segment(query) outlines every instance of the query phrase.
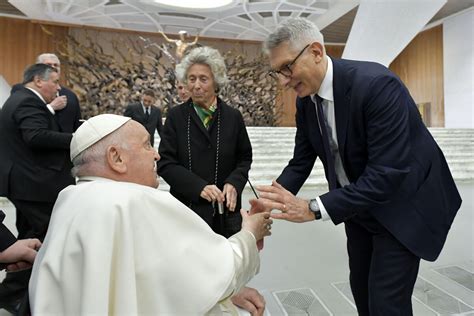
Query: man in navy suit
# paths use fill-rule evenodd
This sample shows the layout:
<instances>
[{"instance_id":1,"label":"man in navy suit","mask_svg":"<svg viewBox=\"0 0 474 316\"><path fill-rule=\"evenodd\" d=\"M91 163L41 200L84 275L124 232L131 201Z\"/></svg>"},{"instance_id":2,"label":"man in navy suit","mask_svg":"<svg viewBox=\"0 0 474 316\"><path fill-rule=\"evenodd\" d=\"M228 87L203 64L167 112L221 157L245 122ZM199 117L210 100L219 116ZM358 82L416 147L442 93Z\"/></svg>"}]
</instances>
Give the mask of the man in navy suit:
<instances>
[{"instance_id":1,"label":"man in navy suit","mask_svg":"<svg viewBox=\"0 0 474 316\"><path fill-rule=\"evenodd\" d=\"M134 120L142 124L150 134L150 142L153 147L154 145L154 139L155 129L160 134L162 126L162 119L161 110L157 107L153 105L155 102L155 95L153 90L146 90L143 92L142 101L139 103L133 103L127 106L124 113L124 116L130 117Z\"/></svg>"},{"instance_id":2,"label":"man in navy suit","mask_svg":"<svg viewBox=\"0 0 474 316\"><path fill-rule=\"evenodd\" d=\"M375 63L332 59L325 55L323 36L314 24L304 19L289 19L270 34L265 43L273 74L284 88L293 88L297 94L296 131L294 155L277 180L270 186L259 186L261 200L251 200L253 210L270 208L279 209L281 213L273 214L274 218L298 222L317 220L332 220L334 224L345 223L349 260L351 289L360 315L412 315L411 297L419 268L420 258L433 261L437 258L445 242L449 228L461 204L461 199L442 152L423 123L412 98L400 79L383 66ZM330 191L309 201L295 197L309 175L317 157L322 161Z\"/></svg>"}]
</instances>

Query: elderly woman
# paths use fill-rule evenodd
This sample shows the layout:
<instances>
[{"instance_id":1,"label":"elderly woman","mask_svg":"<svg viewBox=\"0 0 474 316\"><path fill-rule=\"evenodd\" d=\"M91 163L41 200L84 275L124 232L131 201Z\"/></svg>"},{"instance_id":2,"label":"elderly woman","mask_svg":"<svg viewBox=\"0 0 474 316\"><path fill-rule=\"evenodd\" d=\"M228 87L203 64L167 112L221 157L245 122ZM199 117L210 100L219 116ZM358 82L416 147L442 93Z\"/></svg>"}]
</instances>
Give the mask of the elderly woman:
<instances>
[{"instance_id":1,"label":"elderly woman","mask_svg":"<svg viewBox=\"0 0 474 316\"><path fill-rule=\"evenodd\" d=\"M218 51L209 47L201 47L191 50L176 68L178 80L186 84L190 97L186 102L171 109L168 113L161 135L159 150L161 159L158 163L158 172L170 186L171 194L188 206L202 218L219 234L229 237L241 229L242 218L240 214L241 202L241 194L247 180L252 158L252 149L241 113L224 103L217 95L227 81L225 62ZM248 311L253 315L263 315L265 304L263 297L254 289L246 287L232 297L232 303ZM219 203L223 208L224 214L219 214Z\"/></svg>"},{"instance_id":2,"label":"elderly woman","mask_svg":"<svg viewBox=\"0 0 474 316\"><path fill-rule=\"evenodd\" d=\"M218 51L209 47L199 47L190 51L176 67L178 80L186 84L191 98L184 103L173 108L169 111L162 133L159 151L161 158L158 164L158 172L170 186L171 194L188 206L201 217L219 234L229 237L240 230L242 219L240 213L242 191L245 185L252 160L252 149L241 113L229 106L217 96L227 81L225 62ZM219 202L223 207L224 215L219 214Z\"/></svg>"}]
</instances>

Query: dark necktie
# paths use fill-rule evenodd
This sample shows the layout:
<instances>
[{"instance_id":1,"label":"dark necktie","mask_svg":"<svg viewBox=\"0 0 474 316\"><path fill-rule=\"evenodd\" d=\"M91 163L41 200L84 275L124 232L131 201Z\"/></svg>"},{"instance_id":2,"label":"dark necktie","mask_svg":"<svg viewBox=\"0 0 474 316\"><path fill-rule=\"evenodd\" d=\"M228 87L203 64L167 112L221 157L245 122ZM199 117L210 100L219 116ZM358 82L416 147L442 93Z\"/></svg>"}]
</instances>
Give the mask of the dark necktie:
<instances>
[{"instance_id":1,"label":"dark necktie","mask_svg":"<svg viewBox=\"0 0 474 316\"><path fill-rule=\"evenodd\" d=\"M148 121L150 116L150 109L148 106L145 110L145 115L146 121Z\"/></svg>"},{"instance_id":2,"label":"dark necktie","mask_svg":"<svg viewBox=\"0 0 474 316\"><path fill-rule=\"evenodd\" d=\"M326 158L327 165L329 189L332 190L337 187L337 181L334 162L334 158L332 154L331 149L329 142L328 129L325 122L325 118L324 113L322 107L322 98L316 94L317 104L318 119L322 137L323 145Z\"/></svg>"}]
</instances>

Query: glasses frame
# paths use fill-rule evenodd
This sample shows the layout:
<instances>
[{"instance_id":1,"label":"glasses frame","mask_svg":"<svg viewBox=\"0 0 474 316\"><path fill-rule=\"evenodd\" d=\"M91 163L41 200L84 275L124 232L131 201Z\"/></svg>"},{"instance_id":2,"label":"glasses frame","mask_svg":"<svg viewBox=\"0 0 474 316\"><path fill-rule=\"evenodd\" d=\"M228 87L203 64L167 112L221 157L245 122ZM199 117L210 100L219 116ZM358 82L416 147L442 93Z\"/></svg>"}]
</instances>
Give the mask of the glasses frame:
<instances>
[{"instance_id":1,"label":"glasses frame","mask_svg":"<svg viewBox=\"0 0 474 316\"><path fill-rule=\"evenodd\" d=\"M298 54L291 62L283 66L278 70L270 70L268 73L269 76L275 79L279 79L280 76L287 78L290 78L292 75L292 71L291 67L295 64L298 59L303 53L310 45L311 44L307 44Z\"/></svg>"}]
</instances>

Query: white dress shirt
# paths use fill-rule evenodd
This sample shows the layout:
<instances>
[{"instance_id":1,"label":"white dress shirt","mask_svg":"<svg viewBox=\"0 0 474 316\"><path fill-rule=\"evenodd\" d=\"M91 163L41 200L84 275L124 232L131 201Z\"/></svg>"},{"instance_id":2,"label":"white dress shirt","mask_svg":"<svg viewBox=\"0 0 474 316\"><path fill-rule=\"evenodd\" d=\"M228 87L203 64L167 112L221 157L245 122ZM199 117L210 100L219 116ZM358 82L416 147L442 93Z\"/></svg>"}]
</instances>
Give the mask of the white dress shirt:
<instances>
[{"instance_id":1,"label":"white dress shirt","mask_svg":"<svg viewBox=\"0 0 474 316\"><path fill-rule=\"evenodd\" d=\"M55 115L55 111L50 104L47 104L47 103L42 96L42 95L35 90L31 88L27 87L26 88L30 90L34 93L44 102L48 110L54 115Z\"/></svg>"},{"instance_id":2,"label":"white dress shirt","mask_svg":"<svg viewBox=\"0 0 474 316\"><path fill-rule=\"evenodd\" d=\"M325 117L324 119L328 127L327 129L329 138L329 142L333 156L336 175L338 181L341 186L347 185L350 183L345 172L340 155L338 145L336 125L334 104L333 83L333 66L331 58L327 55L328 63L326 74L322 82L319 90L317 94L322 98L322 106ZM330 218L328 213L319 197L316 197L317 202L321 212L322 220L329 220ZM310 96L315 105L317 104L316 97L316 93ZM319 126L319 121L315 120L320 129L326 127ZM316 108L316 116L318 112Z\"/></svg>"},{"instance_id":3,"label":"white dress shirt","mask_svg":"<svg viewBox=\"0 0 474 316\"><path fill-rule=\"evenodd\" d=\"M148 113L150 116L151 112L151 106L145 107L147 106L143 105L142 101L141 103L144 114L147 114L147 110L148 108Z\"/></svg>"}]
</instances>

